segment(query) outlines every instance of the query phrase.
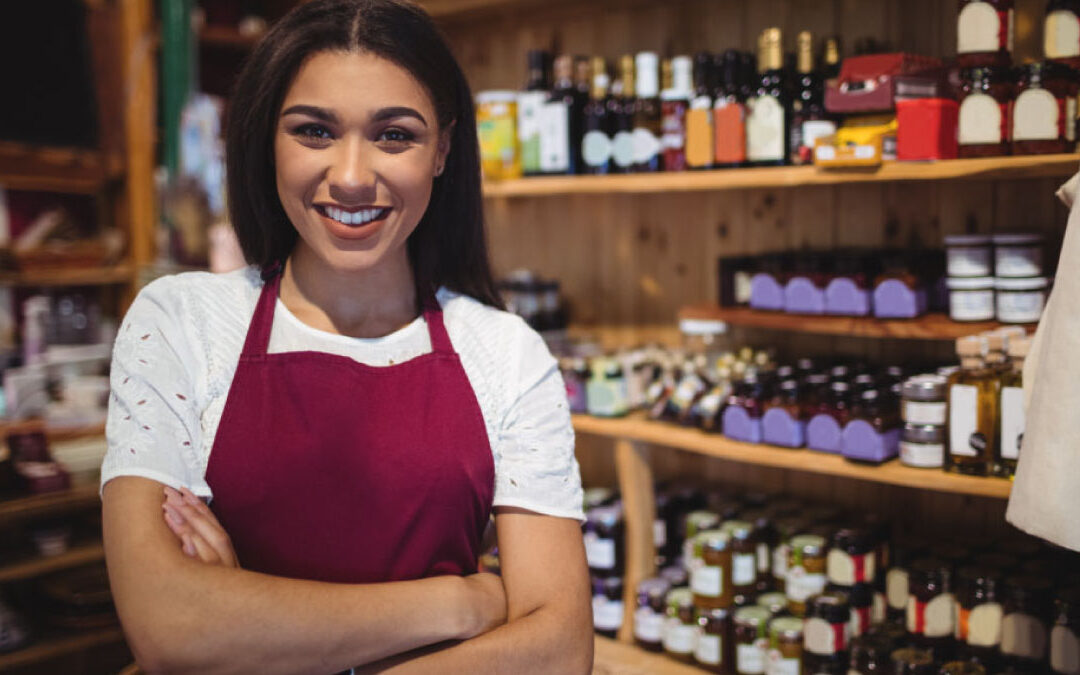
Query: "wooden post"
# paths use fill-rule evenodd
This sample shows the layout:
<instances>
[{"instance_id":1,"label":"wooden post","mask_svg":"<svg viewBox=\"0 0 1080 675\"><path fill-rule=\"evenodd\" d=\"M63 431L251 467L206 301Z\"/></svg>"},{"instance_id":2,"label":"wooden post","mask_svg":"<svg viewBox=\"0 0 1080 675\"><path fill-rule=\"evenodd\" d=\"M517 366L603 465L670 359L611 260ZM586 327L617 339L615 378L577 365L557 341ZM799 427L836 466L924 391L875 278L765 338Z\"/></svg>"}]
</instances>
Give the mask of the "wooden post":
<instances>
[{"instance_id":1,"label":"wooden post","mask_svg":"<svg viewBox=\"0 0 1080 675\"><path fill-rule=\"evenodd\" d=\"M624 621L618 635L619 641L633 642L633 616L636 603L636 590L640 581L656 575L656 565L654 539L654 522L656 517L653 474L648 458L647 445L620 438L615 441L615 461L624 513L625 532Z\"/></svg>"}]
</instances>

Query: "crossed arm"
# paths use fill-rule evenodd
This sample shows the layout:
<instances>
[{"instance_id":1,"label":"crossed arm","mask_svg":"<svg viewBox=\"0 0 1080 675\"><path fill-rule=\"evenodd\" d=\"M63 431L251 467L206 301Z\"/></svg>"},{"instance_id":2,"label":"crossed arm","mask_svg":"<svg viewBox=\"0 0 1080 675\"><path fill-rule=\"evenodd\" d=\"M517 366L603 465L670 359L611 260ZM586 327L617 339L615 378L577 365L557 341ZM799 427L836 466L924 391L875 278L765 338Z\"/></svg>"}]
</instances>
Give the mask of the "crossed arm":
<instances>
[{"instance_id":1,"label":"crossed arm","mask_svg":"<svg viewBox=\"0 0 1080 675\"><path fill-rule=\"evenodd\" d=\"M330 673L367 663L367 672L428 672L432 670L527 673L534 672L586 673L591 668L592 644L587 571L577 522L504 508L495 514L503 579L484 574L365 585L330 584L268 576L236 568L227 538L210 511L197 500L172 496L173 522L162 517L165 486L145 478L123 477L110 480L103 493L103 522L107 559L115 601L130 645L143 669L154 673ZM451 647L413 651L450 640L464 640Z\"/></svg>"}]
</instances>

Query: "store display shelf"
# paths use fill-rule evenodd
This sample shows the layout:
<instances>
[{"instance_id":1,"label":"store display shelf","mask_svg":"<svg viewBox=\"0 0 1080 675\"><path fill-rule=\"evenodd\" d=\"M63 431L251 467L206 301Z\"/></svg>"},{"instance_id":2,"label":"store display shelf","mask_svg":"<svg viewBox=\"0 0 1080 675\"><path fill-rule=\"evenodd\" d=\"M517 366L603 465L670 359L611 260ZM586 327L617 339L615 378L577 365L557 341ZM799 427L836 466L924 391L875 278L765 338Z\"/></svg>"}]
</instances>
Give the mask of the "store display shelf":
<instances>
[{"instance_id":1,"label":"store display shelf","mask_svg":"<svg viewBox=\"0 0 1080 675\"><path fill-rule=\"evenodd\" d=\"M663 655L649 652L635 645L623 643L597 635L595 639L594 665L593 675L701 675L704 671L696 667L684 664Z\"/></svg>"},{"instance_id":2,"label":"store display shelf","mask_svg":"<svg viewBox=\"0 0 1080 675\"><path fill-rule=\"evenodd\" d=\"M109 156L92 149L39 146L5 141L0 143L0 186L13 190L43 191L76 194L96 194L108 183L120 177L124 173L120 157Z\"/></svg>"},{"instance_id":3,"label":"store display shelf","mask_svg":"<svg viewBox=\"0 0 1080 675\"><path fill-rule=\"evenodd\" d=\"M74 511L94 506L100 503L97 483L85 485L78 485L64 491L43 494L0 501L0 525L29 518L34 518Z\"/></svg>"},{"instance_id":4,"label":"store display shelf","mask_svg":"<svg viewBox=\"0 0 1080 675\"><path fill-rule=\"evenodd\" d=\"M789 449L735 441L718 434L708 434L700 430L644 419L639 413L625 418L613 419L579 415L573 415L573 424L577 434L590 434L657 445L731 461L855 479L932 491L1004 499L1009 498L1012 482L1000 478L957 475L937 469L919 469L905 466L895 460L879 465L871 465L852 462L840 456L803 449Z\"/></svg>"},{"instance_id":5,"label":"store display shelf","mask_svg":"<svg viewBox=\"0 0 1080 675\"><path fill-rule=\"evenodd\" d=\"M233 27L208 25L201 28L198 34L200 43L206 46L225 47L243 50L250 49L262 37L263 33L245 34Z\"/></svg>"},{"instance_id":6,"label":"store display shelf","mask_svg":"<svg viewBox=\"0 0 1080 675\"><path fill-rule=\"evenodd\" d=\"M532 197L575 194L618 193L622 194L728 190L758 188L771 188L858 183L953 180L958 179L1007 179L1068 177L1080 169L1080 154L1061 154L933 161L929 162L887 162L880 167L869 169L820 169L812 166L790 167L756 167L739 169L590 176L567 176L533 177L484 183L484 194L489 197Z\"/></svg>"},{"instance_id":7,"label":"store display shelf","mask_svg":"<svg viewBox=\"0 0 1080 675\"><path fill-rule=\"evenodd\" d=\"M942 314L930 314L914 319L879 319L871 317L828 316L820 315L801 315L755 310L743 307L721 307L713 305L699 305L682 308L679 313L680 320L717 320L733 325L783 331L854 337L923 340L950 340L1000 327L998 322L957 322Z\"/></svg>"},{"instance_id":8,"label":"store display shelf","mask_svg":"<svg viewBox=\"0 0 1080 675\"><path fill-rule=\"evenodd\" d=\"M94 647L123 643L124 637L122 630L118 627L109 628L86 631L41 639L22 649L0 655L0 672L5 672L17 668L29 666L66 655L87 650Z\"/></svg>"},{"instance_id":9,"label":"store display shelf","mask_svg":"<svg viewBox=\"0 0 1080 675\"><path fill-rule=\"evenodd\" d=\"M37 557L20 561L0 567L0 583L4 583L32 578L52 572L74 568L86 564L98 562L104 560L104 550L101 542L96 542L75 547L61 554L44 557Z\"/></svg>"},{"instance_id":10,"label":"store display shelf","mask_svg":"<svg viewBox=\"0 0 1080 675\"><path fill-rule=\"evenodd\" d=\"M132 283L135 274L134 269L130 264L122 263L121 264L99 267L39 269L11 272L0 272L0 286L20 286L25 287L42 286L118 285Z\"/></svg>"}]
</instances>

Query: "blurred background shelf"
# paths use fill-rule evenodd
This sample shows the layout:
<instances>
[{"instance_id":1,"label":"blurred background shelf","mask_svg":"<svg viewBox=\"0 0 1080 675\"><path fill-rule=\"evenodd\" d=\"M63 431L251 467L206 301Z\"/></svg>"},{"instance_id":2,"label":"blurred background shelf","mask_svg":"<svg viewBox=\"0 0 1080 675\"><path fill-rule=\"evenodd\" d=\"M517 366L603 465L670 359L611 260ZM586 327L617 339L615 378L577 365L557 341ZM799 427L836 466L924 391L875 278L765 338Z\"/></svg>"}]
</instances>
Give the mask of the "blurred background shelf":
<instances>
[{"instance_id":1,"label":"blurred background shelf","mask_svg":"<svg viewBox=\"0 0 1080 675\"><path fill-rule=\"evenodd\" d=\"M126 263L101 267L40 269L18 271L0 272L0 285L19 286L61 286L122 285L132 283L135 275L135 267Z\"/></svg>"},{"instance_id":2,"label":"blurred background shelf","mask_svg":"<svg viewBox=\"0 0 1080 675\"><path fill-rule=\"evenodd\" d=\"M76 546L59 555L44 557L37 557L20 561L0 567L0 583L4 583L32 578L52 572L74 568L85 564L104 561L104 551L102 542L96 542Z\"/></svg>"},{"instance_id":3,"label":"blurred background shelf","mask_svg":"<svg viewBox=\"0 0 1080 675\"><path fill-rule=\"evenodd\" d=\"M94 195L123 175L123 163L119 156L90 149L47 147L4 141L0 141L0 185L13 190L42 191Z\"/></svg>"},{"instance_id":4,"label":"blurred background shelf","mask_svg":"<svg viewBox=\"0 0 1080 675\"><path fill-rule=\"evenodd\" d=\"M205 46L226 47L241 50L251 49L265 33L245 34L234 28L214 25L206 25L199 30L198 37L201 44Z\"/></svg>"},{"instance_id":5,"label":"blurred background shelf","mask_svg":"<svg viewBox=\"0 0 1080 675\"><path fill-rule=\"evenodd\" d=\"M81 631L75 634L43 638L22 649L0 655L0 672L5 672L17 668L31 666L38 663L100 646L118 644L124 641L123 633L119 627Z\"/></svg>"},{"instance_id":6,"label":"blurred background shelf","mask_svg":"<svg viewBox=\"0 0 1080 675\"><path fill-rule=\"evenodd\" d=\"M631 644L626 644L597 635L595 639L594 666L593 675L700 675L706 671L674 660L662 654L654 654Z\"/></svg>"},{"instance_id":7,"label":"blurred background shelf","mask_svg":"<svg viewBox=\"0 0 1080 675\"><path fill-rule=\"evenodd\" d=\"M65 491L49 493L0 501L0 525L24 519L35 518L79 510L99 504L98 484L78 485Z\"/></svg>"}]
</instances>

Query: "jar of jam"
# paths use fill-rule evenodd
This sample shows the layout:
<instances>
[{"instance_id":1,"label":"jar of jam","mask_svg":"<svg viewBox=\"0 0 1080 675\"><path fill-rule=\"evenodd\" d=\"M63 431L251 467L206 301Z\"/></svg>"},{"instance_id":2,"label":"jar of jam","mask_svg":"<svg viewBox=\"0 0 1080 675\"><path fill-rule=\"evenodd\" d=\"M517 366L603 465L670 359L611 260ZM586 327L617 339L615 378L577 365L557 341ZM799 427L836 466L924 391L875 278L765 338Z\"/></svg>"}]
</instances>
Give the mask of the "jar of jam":
<instances>
[{"instance_id":1,"label":"jar of jam","mask_svg":"<svg viewBox=\"0 0 1080 675\"><path fill-rule=\"evenodd\" d=\"M658 577L643 580L638 586L637 605L633 619L635 643L647 651L659 652L663 651L663 632L666 616L666 597L671 588L671 584L665 579Z\"/></svg>"},{"instance_id":2,"label":"jar of jam","mask_svg":"<svg viewBox=\"0 0 1080 675\"><path fill-rule=\"evenodd\" d=\"M957 26L957 62L960 67L968 68L977 66L1010 65L1014 31L1013 21L1014 11L1014 0L961 0Z\"/></svg>"},{"instance_id":3,"label":"jar of jam","mask_svg":"<svg viewBox=\"0 0 1080 675\"><path fill-rule=\"evenodd\" d=\"M697 535L694 539L694 550L695 562L691 570L690 586L693 592L694 602L697 607L705 609L722 608L730 608L734 602L734 593L731 574L732 560L731 540L729 535L721 530L708 530Z\"/></svg>"},{"instance_id":4,"label":"jar of jam","mask_svg":"<svg viewBox=\"0 0 1080 675\"><path fill-rule=\"evenodd\" d=\"M697 510L686 514L683 527L684 538L682 556L688 570L693 568L694 560L693 543L697 534L709 530L713 530L719 527L721 522L721 516L713 511Z\"/></svg>"},{"instance_id":5,"label":"jar of jam","mask_svg":"<svg viewBox=\"0 0 1080 675\"><path fill-rule=\"evenodd\" d=\"M790 609L795 616L804 616L806 609L806 602L812 596L822 592L826 583L826 540L822 536L810 534L792 536L789 545L788 566L785 587Z\"/></svg>"},{"instance_id":6,"label":"jar of jam","mask_svg":"<svg viewBox=\"0 0 1080 675\"><path fill-rule=\"evenodd\" d=\"M827 414L831 415L842 428L852 417L852 406L850 386L847 382L841 381L834 381L830 386L829 400Z\"/></svg>"},{"instance_id":7,"label":"jar of jam","mask_svg":"<svg viewBox=\"0 0 1080 675\"><path fill-rule=\"evenodd\" d=\"M851 611L848 597L845 593L834 592L820 594L808 600L804 625L804 654L831 657L845 654L851 637L850 632Z\"/></svg>"},{"instance_id":8,"label":"jar of jam","mask_svg":"<svg viewBox=\"0 0 1080 675\"><path fill-rule=\"evenodd\" d=\"M885 581L887 608L886 613L887 620L902 624L906 623L906 610L908 602L910 583L909 569L911 564L923 554L925 544L915 541L900 542L894 549L893 562L886 574Z\"/></svg>"},{"instance_id":9,"label":"jar of jam","mask_svg":"<svg viewBox=\"0 0 1080 675\"><path fill-rule=\"evenodd\" d=\"M772 616L777 616L789 614L788 605L788 600L786 594L779 592L771 592L762 594L757 598L756 605L765 608L770 612Z\"/></svg>"},{"instance_id":10,"label":"jar of jam","mask_svg":"<svg viewBox=\"0 0 1080 675\"><path fill-rule=\"evenodd\" d=\"M902 648L892 652L893 672L897 675L934 675L936 671L933 654L930 650L917 648Z\"/></svg>"},{"instance_id":11,"label":"jar of jam","mask_svg":"<svg viewBox=\"0 0 1080 675\"><path fill-rule=\"evenodd\" d=\"M696 622L694 614L694 600L692 592L685 588L677 588L670 590L666 598L667 610L667 618L665 624L663 638L663 645L665 653L670 657L685 663L693 663L694 655L699 628Z\"/></svg>"},{"instance_id":12,"label":"jar of jam","mask_svg":"<svg viewBox=\"0 0 1080 675\"><path fill-rule=\"evenodd\" d=\"M668 581L672 588L684 587L688 585L689 581L689 574L684 564L672 564L660 570L660 576L667 581Z\"/></svg>"},{"instance_id":13,"label":"jar of jam","mask_svg":"<svg viewBox=\"0 0 1080 675\"><path fill-rule=\"evenodd\" d=\"M767 658L766 671L769 675L800 675L802 664L803 620L795 617L779 617L772 620L769 625L770 641L770 647Z\"/></svg>"},{"instance_id":14,"label":"jar of jam","mask_svg":"<svg viewBox=\"0 0 1080 675\"><path fill-rule=\"evenodd\" d=\"M1010 151L1011 108L1015 95L1015 79L1010 68L1002 67L982 67L969 70L963 84L963 97L960 104L958 128L959 156L965 158L1007 155Z\"/></svg>"},{"instance_id":15,"label":"jar of jam","mask_svg":"<svg viewBox=\"0 0 1080 675\"><path fill-rule=\"evenodd\" d=\"M943 665L939 672L939 675L985 675L987 671L985 667L977 662L967 661L953 661Z\"/></svg>"},{"instance_id":16,"label":"jar of jam","mask_svg":"<svg viewBox=\"0 0 1080 675\"><path fill-rule=\"evenodd\" d=\"M1051 632L1050 647L1050 665L1054 674L1073 675L1080 674L1080 586L1064 590L1056 600L1056 620Z\"/></svg>"},{"instance_id":17,"label":"jar of jam","mask_svg":"<svg viewBox=\"0 0 1080 675\"><path fill-rule=\"evenodd\" d=\"M852 640L849 661L849 675L881 675L891 672L891 653L895 648L894 643L884 635L864 635Z\"/></svg>"},{"instance_id":18,"label":"jar of jam","mask_svg":"<svg viewBox=\"0 0 1080 675\"><path fill-rule=\"evenodd\" d=\"M776 544L776 532L772 525L771 518L768 511L763 508L746 511L741 516L743 520L752 524L753 528L751 536L755 542L755 566L756 572L755 593L764 593L770 591L773 587L773 578L771 573L772 549Z\"/></svg>"},{"instance_id":19,"label":"jar of jam","mask_svg":"<svg viewBox=\"0 0 1080 675\"><path fill-rule=\"evenodd\" d=\"M624 532L623 514L620 505L594 507L586 513L584 544L590 573L596 577L619 576L623 574L624 555L623 550Z\"/></svg>"},{"instance_id":20,"label":"jar of jam","mask_svg":"<svg viewBox=\"0 0 1080 675\"><path fill-rule=\"evenodd\" d=\"M696 618L699 628L694 654L694 659L698 666L707 672L718 673L732 673L735 656L730 610L722 608L713 609L697 609Z\"/></svg>"},{"instance_id":21,"label":"jar of jam","mask_svg":"<svg viewBox=\"0 0 1080 675\"><path fill-rule=\"evenodd\" d=\"M740 520L733 520L725 523L722 529L731 535L731 575L735 604L741 606L747 604L756 591L756 585L758 577L757 563L758 545L753 525L748 522Z\"/></svg>"},{"instance_id":22,"label":"jar of jam","mask_svg":"<svg viewBox=\"0 0 1080 675\"><path fill-rule=\"evenodd\" d=\"M1046 58L1080 70L1080 0L1050 0L1047 6L1044 24L1044 53Z\"/></svg>"},{"instance_id":23,"label":"jar of jam","mask_svg":"<svg viewBox=\"0 0 1080 675\"><path fill-rule=\"evenodd\" d=\"M751 606L738 609L734 615L735 670L739 675L763 675L766 671L766 663L768 648L767 629L771 616L769 610L760 606Z\"/></svg>"},{"instance_id":24,"label":"jar of jam","mask_svg":"<svg viewBox=\"0 0 1080 675\"><path fill-rule=\"evenodd\" d=\"M595 633L614 639L623 622L624 615L623 584L621 577L607 577L599 578L593 577L593 598L592 602Z\"/></svg>"},{"instance_id":25,"label":"jar of jam","mask_svg":"<svg viewBox=\"0 0 1080 675\"><path fill-rule=\"evenodd\" d=\"M954 633L955 609L955 600L952 594L952 575L951 566L942 560L931 558L923 558L912 563L909 572L909 594L906 613L906 627L918 645L932 649L937 653L943 653L951 647Z\"/></svg>"},{"instance_id":26,"label":"jar of jam","mask_svg":"<svg viewBox=\"0 0 1080 675\"><path fill-rule=\"evenodd\" d=\"M841 593L847 596L851 611L850 628L849 633L852 638L869 633L874 622L873 617L874 590L873 585L862 583L849 586L843 586L832 584L826 585L826 593Z\"/></svg>"},{"instance_id":27,"label":"jar of jam","mask_svg":"<svg viewBox=\"0 0 1080 675\"><path fill-rule=\"evenodd\" d=\"M805 533L812 523L800 515L779 517L774 523L778 536L778 544L773 548L772 561L772 574L774 581L774 586L779 591L785 591L790 552L790 539L795 535Z\"/></svg>"},{"instance_id":28,"label":"jar of jam","mask_svg":"<svg viewBox=\"0 0 1080 675\"><path fill-rule=\"evenodd\" d=\"M1074 71L1060 64L1049 62L1027 64L1021 70L1018 93L1013 110L1013 122L1012 145L1013 154L1039 154L1070 153L1075 150L1076 108L1077 83Z\"/></svg>"},{"instance_id":29,"label":"jar of jam","mask_svg":"<svg viewBox=\"0 0 1080 675\"><path fill-rule=\"evenodd\" d=\"M836 532L832 539L832 546L827 557L827 578L830 583L846 586L851 586L858 583L874 583L876 576L877 551L876 549L877 537L869 530L861 528L844 528Z\"/></svg>"},{"instance_id":30,"label":"jar of jam","mask_svg":"<svg viewBox=\"0 0 1080 675\"><path fill-rule=\"evenodd\" d=\"M915 425L926 425L941 426L947 423L946 409L947 405L946 378L933 374L912 376L902 384L902 417L905 422Z\"/></svg>"},{"instance_id":31,"label":"jar of jam","mask_svg":"<svg viewBox=\"0 0 1080 675\"><path fill-rule=\"evenodd\" d=\"M1038 669L1047 658L1052 608L1052 583L1047 579L1029 576L1016 576L1006 580L1004 587L1002 630L1000 651L1007 661L1021 669Z\"/></svg>"},{"instance_id":32,"label":"jar of jam","mask_svg":"<svg viewBox=\"0 0 1080 675\"><path fill-rule=\"evenodd\" d=\"M956 615L954 635L958 643L965 645L962 653L976 659L985 665L995 663L1001 639L1003 609L998 596L1001 583L1000 570L968 565L957 572Z\"/></svg>"}]
</instances>

